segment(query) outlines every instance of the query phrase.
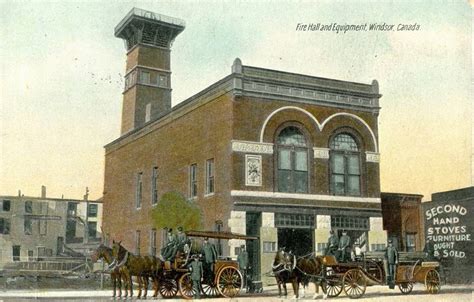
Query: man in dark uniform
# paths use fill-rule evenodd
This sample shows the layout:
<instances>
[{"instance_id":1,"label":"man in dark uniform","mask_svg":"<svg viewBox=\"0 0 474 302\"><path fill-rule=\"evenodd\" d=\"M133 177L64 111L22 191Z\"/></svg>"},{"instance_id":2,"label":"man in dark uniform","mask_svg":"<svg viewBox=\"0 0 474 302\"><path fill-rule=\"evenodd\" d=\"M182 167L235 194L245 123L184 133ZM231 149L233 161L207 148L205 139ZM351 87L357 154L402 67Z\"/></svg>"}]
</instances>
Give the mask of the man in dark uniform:
<instances>
[{"instance_id":1,"label":"man in dark uniform","mask_svg":"<svg viewBox=\"0 0 474 302\"><path fill-rule=\"evenodd\" d=\"M245 248L245 245L241 245L240 253L239 254L237 258L238 263L239 265L239 269L242 275L244 283L244 287L247 288L247 276L248 258L248 254Z\"/></svg>"},{"instance_id":2,"label":"man in dark uniform","mask_svg":"<svg viewBox=\"0 0 474 302\"><path fill-rule=\"evenodd\" d=\"M426 259L431 261L434 260L435 260L434 253L435 255L435 251L433 242L431 241L427 238L425 244L423 251L425 254Z\"/></svg>"},{"instance_id":3,"label":"man in dark uniform","mask_svg":"<svg viewBox=\"0 0 474 302\"><path fill-rule=\"evenodd\" d=\"M217 259L217 252L216 248L214 244L210 243L207 237L204 237L204 242L201 249L201 253L203 254L204 258L204 267L206 278L210 278L213 277L213 266Z\"/></svg>"},{"instance_id":4,"label":"man in dark uniform","mask_svg":"<svg viewBox=\"0 0 474 302\"><path fill-rule=\"evenodd\" d=\"M392 239L388 239L388 246L385 252L385 258L387 262L388 266L388 273L387 275L388 281L390 288L394 288L395 283L394 283L396 271L396 267L398 263L399 260L398 253L397 249L393 246Z\"/></svg>"},{"instance_id":5,"label":"man in dark uniform","mask_svg":"<svg viewBox=\"0 0 474 302\"><path fill-rule=\"evenodd\" d=\"M350 238L347 234L347 232L348 231L344 230L342 231L342 235L339 240L339 247L338 251L340 254L339 261L344 262L345 262L349 259L350 259L350 251L348 252L349 247L350 243ZM349 257L348 256L349 253Z\"/></svg>"},{"instance_id":6,"label":"man in dark uniform","mask_svg":"<svg viewBox=\"0 0 474 302\"><path fill-rule=\"evenodd\" d=\"M161 254L162 256L165 261L171 261L174 257L173 251L175 247L177 242L176 240L176 236L173 234L172 229L171 227L170 229L168 229L167 237L167 241L166 246L161 249Z\"/></svg>"},{"instance_id":7,"label":"man in dark uniform","mask_svg":"<svg viewBox=\"0 0 474 302\"><path fill-rule=\"evenodd\" d=\"M335 230L330 230L330 237L329 237L325 254L328 255L336 256L337 249L338 249L339 240L337 236L334 231Z\"/></svg>"},{"instance_id":8,"label":"man in dark uniform","mask_svg":"<svg viewBox=\"0 0 474 302\"><path fill-rule=\"evenodd\" d=\"M193 298L196 299L200 299L200 296L201 282L203 279L203 266L201 262L199 260L199 255L196 254L191 257L193 257L193 261L188 265L188 269L191 271L191 275L192 285L194 293Z\"/></svg>"},{"instance_id":9,"label":"man in dark uniform","mask_svg":"<svg viewBox=\"0 0 474 302\"><path fill-rule=\"evenodd\" d=\"M183 228L182 227L178 227L177 240L177 250L178 250L182 252L184 251L184 245L188 243L188 239L186 234L183 232Z\"/></svg>"}]
</instances>

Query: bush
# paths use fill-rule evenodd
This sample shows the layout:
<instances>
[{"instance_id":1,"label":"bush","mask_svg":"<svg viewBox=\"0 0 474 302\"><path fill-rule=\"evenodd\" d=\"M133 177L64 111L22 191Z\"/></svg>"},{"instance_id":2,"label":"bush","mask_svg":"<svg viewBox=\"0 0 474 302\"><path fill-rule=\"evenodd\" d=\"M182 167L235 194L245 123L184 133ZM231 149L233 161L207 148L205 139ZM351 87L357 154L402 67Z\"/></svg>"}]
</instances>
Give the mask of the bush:
<instances>
[{"instance_id":1,"label":"bush","mask_svg":"<svg viewBox=\"0 0 474 302\"><path fill-rule=\"evenodd\" d=\"M200 208L194 203L187 201L180 193L174 192L167 192L162 196L157 205L152 211L151 213L154 226L158 229L164 228L166 227L175 229L181 225L185 230L200 230L202 226L202 217Z\"/></svg>"}]
</instances>

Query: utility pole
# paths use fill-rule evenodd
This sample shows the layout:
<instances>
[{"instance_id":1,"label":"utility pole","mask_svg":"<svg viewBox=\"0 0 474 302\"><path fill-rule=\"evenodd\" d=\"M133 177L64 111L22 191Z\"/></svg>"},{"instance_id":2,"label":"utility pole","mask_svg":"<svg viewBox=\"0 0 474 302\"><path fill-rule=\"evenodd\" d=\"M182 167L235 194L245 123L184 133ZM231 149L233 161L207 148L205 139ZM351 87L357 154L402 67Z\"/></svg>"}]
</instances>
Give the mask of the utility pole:
<instances>
[{"instance_id":1,"label":"utility pole","mask_svg":"<svg viewBox=\"0 0 474 302\"><path fill-rule=\"evenodd\" d=\"M84 230L85 230L83 243L86 244L88 244L89 240L88 223L88 218L89 200L88 201L89 190L87 186L86 188L86 193L84 196L84 200L86 204L85 219Z\"/></svg>"}]
</instances>

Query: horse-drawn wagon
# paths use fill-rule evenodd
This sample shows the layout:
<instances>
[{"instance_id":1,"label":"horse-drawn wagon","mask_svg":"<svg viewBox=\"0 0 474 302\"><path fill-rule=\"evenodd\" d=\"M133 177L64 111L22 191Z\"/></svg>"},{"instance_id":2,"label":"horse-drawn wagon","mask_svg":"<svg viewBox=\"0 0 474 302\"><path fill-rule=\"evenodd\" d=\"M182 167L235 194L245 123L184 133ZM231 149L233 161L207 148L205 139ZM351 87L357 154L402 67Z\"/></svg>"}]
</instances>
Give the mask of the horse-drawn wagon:
<instances>
[{"instance_id":1,"label":"horse-drawn wagon","mask_svg":"<svg viewBox=\"0 0 474 302\"><path fill-rule=\"evenodd\" d=\"M405 255L404 259L397 265L394 278L387 278L387 269L384 260L384 253L368 253L354 261L346 262L338 262L335 256L330 255L324 256L317 256L313 253L300 257L280 250L276 253L272 271L276 278L280 296L282 291L279 285L283 285L286 294L286 283L291 281L296 298L298 295L299 283L305 284L310 281L314 281L317 295L319 285L329 297L337 297L343 292L351 298L359 298L363 296L368 286L381 285L388 285L391 289L397 285L403 294L408 294L412 291L414 283L423 283L430 294L439 293L440 285L439 263L435 261L424 261L423 256L415 254Z\"/></svg>"},{"instance_id":2,"label":"horse-drawn wagon","mask_svg":"<svg viewBox=\"0 0 474 302\"><path fill-rule=\"evenodd\" d=\"M384 267L383 257L376 257L368 255L357 261L342 263L338 263L334 256L323 256L323 263L325 268L323 271L323 278L326 288L329 297L336 297L343 291L351 298L359 298L364 295L367 286L380 285L390 285L391 282L387 279L386 269ZM438 271L439 263L434 261L423 261L423 259L409 260L401 261L397 266L393 285L397 285L403 294L408 294L412 291L414 283L421 283L425 284L426 290L432 294L438 293L440 289L440 276Z\"/></svg>"},{"instance_id":3,"label":"horse-drawn wagon","mask_svg":"<svg viewBox=\"0 0 474 302\"><path fill-rule=\"evenodd\" d=\"M213 266L211 271L205 273L203 279L201 286L201 293L206 296L214 296L233 297L238 295L243 286L244 282L242 274L240 273L237 261L226 258L219 258ZM173 297L179 292L183 298L190 299L195 293L192 284L191 274L188 268L189 260L192 253L198 253L193 246L196 240L191 240L191 247L189 253L185 253L175 258L174 263L164 269L163 278L160 283L160 292L163 297ZM187 231L186 234L189 238L209 238L229 240L230 239L250 240L258 238L227 232L191 231Z\"/></svg>"}]
</instances>

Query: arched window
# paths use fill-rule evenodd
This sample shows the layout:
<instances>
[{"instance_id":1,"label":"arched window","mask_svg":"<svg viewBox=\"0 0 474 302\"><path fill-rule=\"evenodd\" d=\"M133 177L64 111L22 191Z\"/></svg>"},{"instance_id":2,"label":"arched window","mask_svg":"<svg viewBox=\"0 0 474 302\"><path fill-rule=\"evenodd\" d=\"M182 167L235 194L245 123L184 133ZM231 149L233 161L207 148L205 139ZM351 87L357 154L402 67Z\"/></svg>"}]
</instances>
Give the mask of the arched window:
<instances>
[{"instance_id":1,"label":"arched window","mask_svg":"<svg viewBox=\"0 0 474 302\"><path fill-rule=\"evenodd\" d=\"M330 144L331 156L330 160L331 166L331 192L335 195L343 195L360 196L360 169L360 153L358 145L354 138L350 134L344 133L340 133L333 138Z\"/></svg>"},{"instance_id":2,"label":"arched window","mask_svg":"<svg viewBox=\"0 0 474 302\"><path fill-rule=\"evenodd\" d=\"M293 126L290 126L283 129L277 137L278 159L277 170L278 192L304 193L308 193L308 150L306 138L298 128Z\"/></svg>"}]
</instances>

